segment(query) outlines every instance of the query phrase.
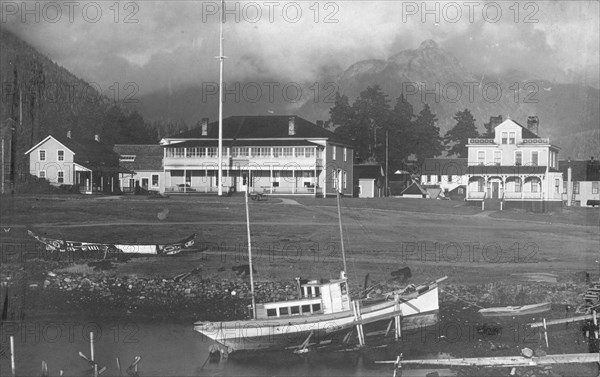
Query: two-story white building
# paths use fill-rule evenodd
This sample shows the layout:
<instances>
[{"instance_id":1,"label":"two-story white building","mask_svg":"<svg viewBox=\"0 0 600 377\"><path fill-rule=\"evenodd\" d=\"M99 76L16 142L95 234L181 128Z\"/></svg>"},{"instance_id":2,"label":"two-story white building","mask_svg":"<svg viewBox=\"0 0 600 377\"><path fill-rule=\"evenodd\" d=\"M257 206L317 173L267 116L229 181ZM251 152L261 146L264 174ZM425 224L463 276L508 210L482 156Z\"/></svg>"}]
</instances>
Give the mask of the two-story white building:
<instances>
[{"instance_id":1,"label":"two-story white building","mask_svg":"<svg viewBox=\"0 0 600 377\"><path fill-rule=\"evenodd\" d=\"M470 138L467 145L468 151L468 161L467 176L468 180L466 200L471 204L478 204L487 199L496 199L501 201L504 208L524 208L539 211L544 211L562 205L562 196L563 178L558 165L559 148L551 144L549 138L541 138L515 121L509 119L495 127L495 138Z\"/></svg>"},{"instance_id":2,"label":"two-story white building","mask_svg":"<svg viewBox=\"0 0 600 377\"><path fill-rule=\"evenodd\" d=\"M76 139L72 137L70 130L65 138L54 135L49 135L27 151L24 155L29 155L29 166L30 174L47 180L54 185L77 185L83 193L91 194L96 192L113 193L119 192L118 176L119 172L119 156L108 146L100 142L99 135L95 135L94 140Z\"/></svg>"},{"instance_id":3,"label":"two-story white building","mask_svg":"<svg viewBox=\"0 0 600 377\"><path fill-rule=\"evenodd\" d=\"M353 191L353 148L334 133L297 116L232 116L223 120L223 148L222 152L223 186L234 191L264 192L269 194L332 195L338 192L351 196ZM165 138L161 142L164 148L165 192L218 192L218 122L208 123L208 119L203 119L200 127L184 133Z\"/></svg>"}]
</instances>

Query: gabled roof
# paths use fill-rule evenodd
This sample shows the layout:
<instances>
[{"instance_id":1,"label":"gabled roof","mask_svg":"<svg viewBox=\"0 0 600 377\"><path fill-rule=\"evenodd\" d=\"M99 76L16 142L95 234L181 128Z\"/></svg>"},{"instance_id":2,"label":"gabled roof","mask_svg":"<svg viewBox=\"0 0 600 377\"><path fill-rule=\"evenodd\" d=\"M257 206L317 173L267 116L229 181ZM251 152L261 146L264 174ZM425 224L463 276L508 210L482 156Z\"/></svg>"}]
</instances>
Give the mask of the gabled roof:
<instances>
[{"instance_id":1,"label":"gabled roof","mask_svg":"<svg viewBox=\"0 0 600 377\"><path fill-rule=\"evenodd\" d=\"M131 171L162 171L163 167L163 160L164 150L162 145L151 145L143 144L145 145L129 144L116 144L113 148L115 152L121 156L136 156L132 161L120 161L121 166Z\"/></svg>"},{"instance_id":2,"label":"gabled roof","mask_svg":"<svg viewBox=\"0 0 600 377\"><path fill-rule=\"evenodd\" d=\"M400 195L426 195L428 194L426 190L421 187L417 182L413 182L409 187L402 191Z\"/></svg>"},{"instance_id":3,"label":"gabled roof","mask_svg":"<svg viewBox=\"0 0 600 377\"><path fill-rule=\"evenodd\" d=\"M510 119L506 119L505 121L500 124L500 125L508 121L515 123L517 125L522 128L522 138L540 138L540 137L531 131L526 127L525 127L519 123L514 120Z\"/></svg>"},{"instance_id":4,"label":"gabled roof","mask_svg":"<svg viewBox=\"0 0 600 377\"><path fill-rule=\"evenodd\" d=\"M64 146L74 154L74 162L91 169L102 169L109 166L118 166L118 155L107 145L95 140L76 140L72 138L64 137L58 137L54 135L49 135L25 153L28 154L42 145L51 138L55 140Z\"/></svg>"},{"instance_id":5,"label":"gabled roof","mask_svg":"<svg viewBox=\"0 0 600 377\"><path fill-rule=\"evenodd\" d=\"M360 165L355 165L353 171L353 175L355 180L362 179L378 179L385 176L381 165L377 164L364 164Z\"/></svg>"},{"instance_id":6,"label":"gabled roof","mask_svg":"<svg viewBox=\"0 0 600 377\"><path fill-rule=\"evenodd\" d=\"M335 133L318 126L300 117L291 115L282 116L277 114L276 116L233 116L223 119L223 138L228 139L258 139L295 138L299 139L324 138L333 142L351 146L348 142ZM214 139L218 138L218 121L208 124L207 136L203 136L201 127L192 130L167 137L173 139L189 138L202 139ZM288 133L288 126L290 117L294 118L296 130L295 135L291 136Z\"/></svg>"},{"instance_id":7,"label":"gabled roof","mask_svg":"<svg viewBox=\"0 0 600 377\"><path fill-rule=\"evenodd\" d=\"M468 158L425 158L421 165L421 175L462 175L466 174L468 164L467 163Z\"/></svg>"}]
</instances>

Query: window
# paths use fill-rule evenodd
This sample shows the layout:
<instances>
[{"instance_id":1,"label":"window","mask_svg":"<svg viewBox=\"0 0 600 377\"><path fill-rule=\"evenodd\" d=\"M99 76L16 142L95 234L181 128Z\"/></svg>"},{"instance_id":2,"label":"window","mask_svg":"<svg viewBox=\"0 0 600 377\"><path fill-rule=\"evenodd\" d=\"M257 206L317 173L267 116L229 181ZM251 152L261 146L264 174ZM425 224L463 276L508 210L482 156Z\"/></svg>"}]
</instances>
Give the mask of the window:
<instances>
[{"instance_id":1,"label":"window","mask_svg":"<svg viewBox=\"0 0 600 377\"><path fill-rule=\"evenodd\" d=\"M318 303L314 304L312 304L312 311L315 312L320 311L321 309L321 305Z\"/></svg>"},{"instance_id":2,"label":"window","mask_svg":"<svg viewBox=\"0 0 600 377\"><path fill-rule=\"evenodd\" d=\"M510 132L509 135L509 144L515 144L516 142L515 132Z\"/></svg>"},{"instance_id":3,"label":"window","mask_svg":"<svg viewBox=\"0 0 600 377\"><path fill-rule=\"evenodd\" d=\"M121 161L119 162L134 162L136 155L121 155L119 160Z\"/></svg>"},{"instance_id":4,"label":"window","mask_svg":"<svg viewBox=\"0 0 600 377\"><path fill-rule=\"evenodd\" d=\"M39 161L45 161L46 159L46 151L44 150L40 150L39 153Z\"/></svg>"},{"instance_id":5,"label":"window","mask_svg":"<svg viewBox=\"0 0 600 377\"><path fill-rule=\"evenodd\" d=\"M288 315L289 313L288 308L286 307L283 307L279 308L279 314L282 315Z\"/></svg>"},{"instance_id":6,"label":"window","mask_svg":"<svg viewBox=\"0 0 600 377\"><path fill-rule=\"evenodd\" d=\"M556 178L555 179L555 193L560 193L560 179Z\"/></svg>"},{"instance_id":7,"label":"window","mask_svg":"<svg viewBox=\"0 0 600 377\"><path fill-rule=\"evenodd\" d=\"M261 155L261 149L258 147L252 147L251 150L251 155L254 157L260 157Z\"/></svg>"},{"instance_id":8,"label":"window","mask_svg":"<svg viewBox=\"0 0 600 377\"><path fill-rule=\"evenodd\" d=\"M64 172L62 171L58 171L57 182L60 183L64 183Z\"/></svg>"},{"instance_id":9,"label":"window","mask_svg":"<svg viewBox=\"0 0 600 377\"><path fill-rule=\"evenodd\" d=\"M291 147L285 147L282 149L282 153L283 157L292 157L293 155L293 148Z\"/></svg>"},{"instance_id":10,"label":"window","mask_svg":"<svg viewBox=\"0 0 600 377\"><path fill-rule=\"evenodd\" d=\"M522 165L522 152L520 151L516 151L515 154L515 165L518 166Z\"/></svg>"},{"instance_id":11,"label":"window","mask_svg":"<svg viewBox=\"0 0 600 377\"><path fill-rule=\"evenodd\" d=\"M302 313L309 313L311 312L310 307L310 305L302 305L302 308L301 306Z\"/></svg>"},{"instance_id":12,"label":"window","mask_svg":"<svg viewBox=\"0 0 600 377\"><path fill-rule=\"evenodd\" d=\"M338 178L337 173L335 169L332 169L331 172L331 174L333 185L332 185L334 189L337 189L338 183L337 185Z\"/></svg>"},{"instance_id":13,"label":"window","mask_svg":"<svg viewBox=\"0 0 600 377\"><path fill-rule=\"evenodd\" d=\"M344 162L348 161L347 160L347 148L344 147L343 150Z\"/></svg>"},{"instance_id":14,"label":"window","mask_svg":"<svg viewBox=\"0 0 600 377\"><path fill-rule=\"evenodd\" d=\"M538 152L536 151L532 151L531 158L531 162L532 166L537 166L538 164Z\"/></svg>"},{"instance_id":15,"label":"window","mask_svg":"<svg viewBox=\"0 0 600 377\"><path fill-rule=\"evenodd\" d=\"M261 156L266 157L270 157L271 155L271 149L267 147L261 147Z\"/></svg>"},{"instance_id":16,"label":"window","mask_svg":"<svg viewBox=\"0 0 600 377\"><path fill-rule=\"evenodd\" d=\"M464 194L463 189L464 188L459 187L457 193L459 194L457 195L462 195Z\"/></svg>"},{"instance_id":17,"label":"window","mask_svg":"<svg viewBox=\"0 0 600 377\"><path fill-rule=\"evenodd\" d=\"M567 181L563 181L563 193L566 193L567 191Z\"/></svg>"},{"instance_id":18,"label":"window","mask_svg":"<svg viewBox=\"0 0 600 377\"><path fill-rule=\"evenodd\" d=\"M450 183L452 182L452 175L448 175L447 178L447 182Z\"/></svg>"},{"instance_id":19,"label":"window","mask_svg":"<svg viewBox=\"0 0 600 377\"><path fill-rule=\"evenodd\" d=\"M500 143L505 144L507 144L508 139L507 136L508 138L508 133L506 132L502 132L502 142Z\"/></svg>"},{"instance_id":20,"label":"window","mask_svg":"<svg viewBox=\"0 0 600 377\"><path fill-rule=\"evenodd\" d=\"M272 308L273 309L267 309L267 316L269 317L273 317L277 316L277 312L276 309Z\"/></svg>"},{"instance_id":21,"label":"window","mask_svg":"<svg viewBox=\"0 0 600 377\"><path fill-rule=\"evenodd\" d=\"M515 192L522 192L522 182L520 178L516 178L515 181Z\"/></svg>"},{"instance_id":22,"label":"window","mask_svg":"<svg viewBox=\"0 0 600 377\"><path fill-rule=\"evenodd\" d=\"M295 157L304 157L304 148L300 147L296 147L295 150Z\"/></svg>"},{"instance_id":23,"label":"window","mask_svg":"<svg viewBox=\"0 0 600 377\"><path fill-rule=\"evenodd\" d=\"M217 155L217 149L219 148L214 147L210 147L208 148L207 149L207 156L210 157L216 157Z\"/></svg>"},{"instance_id":24,"label":"window","mask_svg":"<svg viewBox=\"0 0 600 377\"><path fill-rule=\"evenodd\" d=\"M305 157L314 157L315 155L315 148L311 147L307 147L306 149L305 147Z\"/></svg>"},{"instance_id":25,"label":"window","mask_svg":"<svg viewBox=\"0 0 600 377\"><path fill-rule=\"evenodd\" d=\"M347 286L345 282L344 282L340 284L341 294L347 294Z\"/></svg>"},{"instance_id":26,"label":"window","mask_svg":"<svg viewBox=\"0 0 600 377\"><path fill-rule=\"evenodd\" d=\"M343 189L346 189L347 187L347 175L346 171L344 171L342 172L343 180Z\"/></svg>"},{"instance_id":27,"label":"window","mask_svg":"<svg viewBox=\"0 0 600 377\"><path fill-rule=\"evenodd\" d=\"M532 179L531 182L531 191L532 193L536 193L539 192L539 180L537 179Z\"/></svg>"},{"instance_id":28,"label":"window","mask_svg":"<svg viewBox=\"0 0 600 377\"><path fill-rule=\"evenodd\" d=\"M294 315L300 314L300 307L298 306L294 306L290 308L291 310L291 314Z\"/></svg>"},{"instance_id":29,"label":"window","mask_svg":"<svg viewBox=\"0 0 600 377\"><path fill-rule=\"evenodd\" d=\"M317 287L315 287L315 295L316 297L320 296L320 289L317 285ZM313 306L313 311L314 309L314 304ZM319 310L318 308L317 310Z\"/></svg>"},{"instance_id":30,"label":"window","mask_svg":"<svg viewBox=\"0 0 600 377\"><path fill-rule=\"evenodd\" d=\"M248 157L249 155L249 148L247 147L240 147L239 150L239 156L242 157Z\"/></svg>"},{"instance_id":31,"label":"window","mask_svg":"<svg viewBox=\"0 0 600 377\"><path fill-rule=\"evenodd\" d=\"M580 192L580 185L578 181L577 182L573 182L573 194L579 194Z\"/></svg>"},{"instance_id":32,"label":"window","mask_svg":"<svg viewBox=\"0 0 600 377\"><path fill-rule=\"evenodd\" d=\"M485 151L478 151L478 164L480 165L484 165L485 163Z\"/></svg>"},{"instance_id":33,"label":"window","mask_svg":"<svg viewBox=\"0 0 600 377\"><path fill-rule=\"evenodd\" d=\"M282 148L280 147L277 147L273 148L273 155L274 157L278 157L282 155Z\"/></svg>"},{"instance_id":34,"label":"window","mask_svg":"<svg viewBox=\"0 0 600 377\"><path fill-rule=\"evenodd\" d=\"M494 151L494 164L497 165L501 165L501 151Z\"/></svg>"},{"instance_id":35,"label":"window","mask_svg":"<svg viewBox=\"0 0 600 377\"><path fill-rule=\"evenodd\" d=\"M64 151L62 150L58 150L57 153L57 160L60 161L64 161Z\"/></svg>"},{"instance_id":36,"label":"window","mask_svg":"<svg viewBox=\"0 0 600 377\"><path fill-rule=\"evenodd\" d=\"M159 175L157 174L152 174L152 187L158 187L159 185Z\"/></svg>"},{"instance_id":37,"label":"window","mask_svg":"<svg viewBox=\"0 0 600 377\"><path fill-rule=\"evenodd\" d=\"M599 192L599 184L600 182L596 181L592 182L592 194L598 194Z\"/></svg>"},{"instance_id":38,"label":"window","mask_svg":"<svg viewBox=\"0 0 600 377\"><path fill-rule=\"evenodd\" d=\"M437 175L437 181L439 184L442 180L442 176L441 175Z\"/></svg>"},{"instance_id":39,"label":"window","mask_svg":"<svg viewBox=\"0 0 600 377\"><path fill-rule=\"evenodd\" d=\"M40 170L42 171L39 171L39 178L45 179L46 177L46 172L44 170Z\"/></svg>"},{"instance_id":40,"label":"window","mask_svg":"<svg viewBox=\"0 0 600 377\"><path fill-rule=\"evenodd\" d=\"M332 159L335 160L336 160L336 151L337 147L336 146L332 146Z\"/></svg>"}]
</instances>

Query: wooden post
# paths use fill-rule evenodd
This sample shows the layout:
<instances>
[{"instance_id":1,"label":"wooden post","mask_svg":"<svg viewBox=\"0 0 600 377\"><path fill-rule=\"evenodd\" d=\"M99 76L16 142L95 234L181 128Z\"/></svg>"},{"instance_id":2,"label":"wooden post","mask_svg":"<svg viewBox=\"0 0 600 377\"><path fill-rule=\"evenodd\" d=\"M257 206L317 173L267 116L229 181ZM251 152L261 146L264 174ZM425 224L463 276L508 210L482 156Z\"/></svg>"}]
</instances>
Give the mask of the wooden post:
<instances>
[{"instance_id":1,"label":"wooden post","mask_svg":"<svg viewBox=\"0 0 600 377\"><path fill-rule=\"evenodd\" d=\"M595 331L595 338L598 339L599 339L598 323L597 318L597 314L595 310L593 312L593 320Z\"/></svg>"},{"instance_id":2,"label":"wooden post","mask_svg":"<svg viewBox=\"0 0 600 377\"><path fill-rule=\"evenodd\" d=\"M544 318L543 317L544 334L546 345L547 348L549 348L548 337L547 330L546 319Z\"/></svg>"},{"instance_id":3,"label":"wooden post","mask_svg":"<svg viewBox=\"0 0 600 377\"><path fill-rule=\"evenodd\" d=\"M13 377L15 377L16 373L15 362L14 340L14 336L10 336L10 343L11 363L11 372Z\"/></svg>"}]
</instances>

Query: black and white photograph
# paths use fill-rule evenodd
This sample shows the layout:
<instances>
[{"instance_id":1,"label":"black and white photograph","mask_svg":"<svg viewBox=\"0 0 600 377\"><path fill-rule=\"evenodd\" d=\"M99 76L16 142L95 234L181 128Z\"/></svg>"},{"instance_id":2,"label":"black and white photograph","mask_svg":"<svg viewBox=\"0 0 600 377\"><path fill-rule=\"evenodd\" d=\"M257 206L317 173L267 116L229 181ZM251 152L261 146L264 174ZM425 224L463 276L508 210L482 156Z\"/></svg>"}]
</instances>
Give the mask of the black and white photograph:
<instances>
[{"instance_id":1,"label":"black and white photograph","mask_svg":"<svg viewBox=\"0 0 600 377\"><path fill-rule=\"evenodd\" d=\"M365 377L600 377L600 0L405 1L401 0L0 0L0 376L15 377L185 377L192 376Z\"/></svg>"}]
</instances>

